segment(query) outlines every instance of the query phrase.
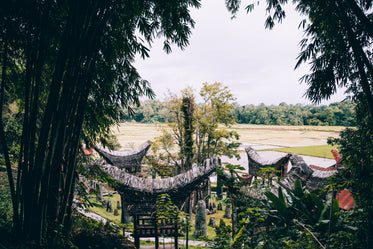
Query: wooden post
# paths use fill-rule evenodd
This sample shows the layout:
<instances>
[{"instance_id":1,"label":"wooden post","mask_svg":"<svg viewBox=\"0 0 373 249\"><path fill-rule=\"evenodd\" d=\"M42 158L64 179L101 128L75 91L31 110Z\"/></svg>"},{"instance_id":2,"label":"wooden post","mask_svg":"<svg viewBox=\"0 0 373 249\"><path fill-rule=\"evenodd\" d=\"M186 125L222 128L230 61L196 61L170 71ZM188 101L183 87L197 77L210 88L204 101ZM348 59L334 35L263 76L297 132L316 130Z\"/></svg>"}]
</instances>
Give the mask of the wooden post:
<instances>
[{"instance_id":1,"label":"wooden post","mask_svg":"<svg viewBox=\"0 0 373 249\"><path fill-rule=\"evenodd\" d=\"M175 220L175 236L174 241L175 249L178 249L178 223L176 219Z\"/></svg>"},{"instance_id":2,"label":"wooden post","mask_svg":"<svg viewBox=\"0 0 373 249\"><path fill-rule=\"evenodd\" d=\"M175 239L175 249L178 249L178 237L176 234Z\"/></svg>"},{"instance_id":3,"label":"wooden post","mask_svg":"<svg viewBox=\"0 0 373 249\"><path fill-rule=\"evenodd\" d=\"M134 231L135 237L134 235L135 243L135 247L138 249L140 248L140 242L138 233L137 228L138 230L138 223L139 221L137 215L134 215Z\"/></svg>"},{"instance_id":4,"label":"wooden post","mask_svg":"<svg viewBox=\"0 0 373 249\"><path fill-rule=\"evenodd\" d=\"M188 245L189 233L189 220L192 216L190 214L189 219L186 219L187 223L186 228L186 249L188 249ZM189 214L193 213L191 211L192 208L191 205L191 197L190 194L188 198Z\"/></svg>"},{"instance_id":5,"label":"wooden post","mask_svg":"<svg viewBox=\"0 0 373 249\"><path fill-rule=\"evenodd\" d=\"M155 237L155 249L158 249L159 247L159 241L158 234L159 236L158 231L158 221L156 217L154 220Z\"/></svg>"}]
</instances>

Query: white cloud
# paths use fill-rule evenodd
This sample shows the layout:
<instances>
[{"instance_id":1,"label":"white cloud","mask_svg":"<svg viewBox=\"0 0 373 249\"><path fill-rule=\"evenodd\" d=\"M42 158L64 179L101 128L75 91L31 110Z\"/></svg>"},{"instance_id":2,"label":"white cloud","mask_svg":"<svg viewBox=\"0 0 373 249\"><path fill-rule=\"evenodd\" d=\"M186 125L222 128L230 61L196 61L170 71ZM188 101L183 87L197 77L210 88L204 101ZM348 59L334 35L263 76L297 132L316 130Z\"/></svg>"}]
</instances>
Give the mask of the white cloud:
<instances>
[{"instance_id":1,"label":"white cloud","mask_svg":"<svg viewBox=\"0 0 373 249\"><path fill-rule=\"evenodd\" d=\"M263 102L268 105L284 102L291 104L301 103L306 105L311 102L303 97L307 86L298 82L299 78L307 72L307 65L295 71L296 58L300 50L298 44L302 37L302 31L297 29L301 18L291 7L287 9L287 16L282 24L277 24L273 30L264 29L265 13L264 6L259 6L252 12L247 15L243 9L236 19L231 20L231 15L226 9L223 0L202 0L202 9L192 10L192 15L197 24L190 39L190 45L183 51L174 46L172 54L167 55L162 49L162 41L156 41L151 49L150 58L145 60L137 59L136 66L141 75L150 82L159 99L169 89L173 92L177 92L190 85L198 91L204 82L212 83L216 81L221 82L230 88L240 104L259 104ZM323 103L343 100L342 93L330 100Z\"/></svg>"}]
</instances>

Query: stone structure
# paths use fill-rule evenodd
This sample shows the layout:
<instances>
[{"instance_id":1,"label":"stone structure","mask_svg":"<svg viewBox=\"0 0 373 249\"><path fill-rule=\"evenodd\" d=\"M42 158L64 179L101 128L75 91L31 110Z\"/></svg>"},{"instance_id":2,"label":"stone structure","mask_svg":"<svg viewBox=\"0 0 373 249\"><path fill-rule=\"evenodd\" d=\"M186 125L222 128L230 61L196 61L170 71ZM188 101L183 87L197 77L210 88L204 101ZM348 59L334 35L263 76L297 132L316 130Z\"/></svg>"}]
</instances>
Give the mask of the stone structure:
<instances>
[{"instance_id":1,"label":"stone structure","mask_svg":"<svg viewBox=\"0 0 373 249\"><path fill-rule=\"evenodd\" d=\"M109 212L113 212L111 200L109 199L106 204L106 211Z\"/></svg>"},{"instance_id":2,"label":"stone structure","mask_svg":"<svg viewBox=\"0 0 373 249\"><path fill-rule=\"evenodd\" d=\"M119 212L117 208L115 209L114 210L114 216L118 216L119 214Z\"/></svg>"},{"instance_id":3,"label":"stone structure","mask_svg":"<svg viewBox=\"0 0 373 249\"><path fill-rule=\"evenodd\" d=\"M194 236L196 237L207 236L207 219L206 208L206 204L204 200L199 200L201 201L198 201L196 214L195 219L195 225Z\"/></svg>"},{"instance_id":4,"label":"stone structure","mask_svg":"<svg viewBox=\"0 0 373 249\"><path fill-rule=\"evenodd\" d=\"M96 201L98 202L102 202L103 198L102 188L101 188L100 184L97 184L96 189L97 189L96 192L97 190L96 195Z\"/></svg>"},{"instance_id":5,"label":"stone structure","mask_svg":"<svg viewBox=\"0 0 373 249\"><path fill-rule=\"evenodd\" d=\"M208 226L215 227L216 227L216 221L214 216L211 216L209 221Z\"/></svg>"},{"instance_id":6,"label":"stone structure","mask_svg":"<svg viewBox=\"0 0 373 249\"><path fill-rule=\"evenodd\" d=\"M225 209L225 213L223 217L224 218L231 219L232 215L232 212L230 204L227 204Z\"/></svg>"}]
</instances>

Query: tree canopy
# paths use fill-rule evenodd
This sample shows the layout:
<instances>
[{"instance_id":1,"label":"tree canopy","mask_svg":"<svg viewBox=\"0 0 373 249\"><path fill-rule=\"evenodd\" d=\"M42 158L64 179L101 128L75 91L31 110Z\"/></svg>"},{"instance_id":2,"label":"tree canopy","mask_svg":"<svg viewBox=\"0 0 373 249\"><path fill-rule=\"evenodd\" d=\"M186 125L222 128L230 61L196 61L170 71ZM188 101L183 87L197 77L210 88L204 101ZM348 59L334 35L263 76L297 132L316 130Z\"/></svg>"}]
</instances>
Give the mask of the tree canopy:
<instances>
[{"instance_id":1,"label":"tree canopy","mask_svg":"<svg viewBox=\"0 0 373 249\"><path fill-rule=\"evenodd\" d=\"M319 106L315 105L304 105L298 104L294 105L283 102L278 105L266 105L262 104L258 105L248 104L242 106L237 103L233 103L233 108L230 112L234 117L237 123L242 124L284 125L314 125L319 126L323 125L332 126L355 126L355 103L351 101L347 101L345 102L334 103L327 105L323 105ZM158 122L162 123L171 121L172 119L168 110L167 101L153 100L142 101L140 106L133 108L135 114L131 117L127 117L126 120L132 120L143 123L153 123Z\"/></svg>"}]
</instances>

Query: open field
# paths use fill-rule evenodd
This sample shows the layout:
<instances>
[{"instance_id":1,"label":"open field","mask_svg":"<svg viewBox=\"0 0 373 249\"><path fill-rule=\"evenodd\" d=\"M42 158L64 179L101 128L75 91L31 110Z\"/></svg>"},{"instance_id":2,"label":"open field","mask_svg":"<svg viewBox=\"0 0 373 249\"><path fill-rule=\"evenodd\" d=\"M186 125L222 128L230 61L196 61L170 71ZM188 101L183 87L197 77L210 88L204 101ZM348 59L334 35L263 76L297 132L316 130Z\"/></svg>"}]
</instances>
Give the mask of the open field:
<instances>
[{"instance_id":1,"label":"open field","mask_svg":"<svg viewBox=\"0 0 373 249\"><path fill-rule=\"evenodd\" d=\"M112 130L116 136L119 142L123 148L129 148L137 146L143 144L147 140L154 140L154 137L161 135L160 128L167 126L164 124L144 124L133 122L126 122L117 127L113 127Z\"/></svg>"},{"instance_id":2,"label":"open field","mask_svg":"<svg viewBox=\"0 0 373 249\"><path fill-rule=\"evenodd\" d=\"M321 145L325 145L328 137L337 137L340 131L344 129L344 127L316 126L275 126L253 125L241 125L236 125L231 129L237 131L240 135L240 139L242 143L250 143L254 144L270 146L287 147L310 146Z\"/></svg>"},{"instance_id":3,"label":"open field","mask_svg":"<svg viewBox=\"0 0 373 249\"><path fill-rule=\"evenodd\" d=\"M337 137L340 131L345 127L318 126L274 126L237 124L230 129L237 131L240 135L240 142L242 143L242 147L251 146L258 150L262 150L288 148L310 146L323 146L319 148L315 147L308 147L307 153L304 155L322 156L329 153L321 152L314 154L311 152L315 149L326 149L330 151L330 149L325 147L328 137ZM117 137L119 142L123 148L131 148L139 145L148 140L152 140L161 134L160 129L162 127L166 127L166 124L143 124L131 122L126 122L112 129L114 133ZM284 149L283 151L289 153L289 150Z\"/></svg>"}]
</instances>

